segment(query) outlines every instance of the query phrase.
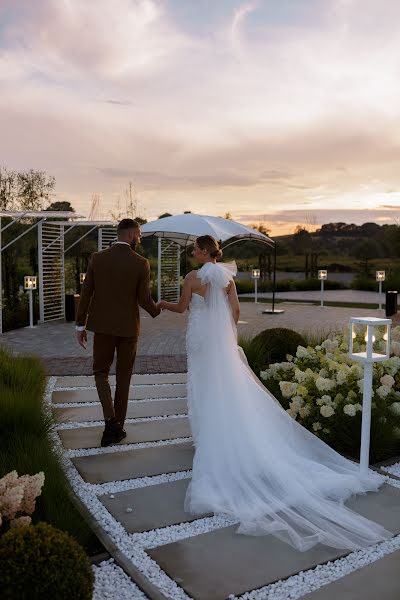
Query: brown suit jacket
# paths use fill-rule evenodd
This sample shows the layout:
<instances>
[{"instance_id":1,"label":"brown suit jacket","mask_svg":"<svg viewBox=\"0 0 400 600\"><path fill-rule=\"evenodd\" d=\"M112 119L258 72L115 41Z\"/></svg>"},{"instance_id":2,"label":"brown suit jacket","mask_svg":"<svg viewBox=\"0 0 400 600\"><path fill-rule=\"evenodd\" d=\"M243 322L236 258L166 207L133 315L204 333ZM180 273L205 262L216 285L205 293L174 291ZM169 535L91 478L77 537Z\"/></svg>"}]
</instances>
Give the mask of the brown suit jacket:
<instances>
[{"instance_id":1,"label":"brown suit jacket","mask_svg":"<svg viewBox=\"0 0 400 600\"><path fill-rule=\"evenodd\" d=\"M160 312L151 297L149 284L150 280L150 269L148 260L136 253L126 244L115 244L108 249L94 253L91 259L81 291L76 322L77 326L85 326L89 331L124 337L138 337L140 328L139 305L143 308L153 317L157 316Z\"/></svg>"}]
</instances>

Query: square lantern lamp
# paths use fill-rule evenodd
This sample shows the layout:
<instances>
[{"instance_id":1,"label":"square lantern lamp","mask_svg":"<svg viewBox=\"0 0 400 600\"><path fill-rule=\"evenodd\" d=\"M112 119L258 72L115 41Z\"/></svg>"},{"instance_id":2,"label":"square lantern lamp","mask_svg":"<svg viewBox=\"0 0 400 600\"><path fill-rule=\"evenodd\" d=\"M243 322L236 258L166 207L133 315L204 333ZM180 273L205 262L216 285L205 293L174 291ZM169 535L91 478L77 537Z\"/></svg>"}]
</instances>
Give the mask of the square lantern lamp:
<instances>
[{"instance_id":1,"label":"square lantern lamp","mask_svg":"<svg viewBox=\"0 0 400 600\"><path fill-rule=\"evenodd\" d=\"M35 276L25 276L24 279L24 289L27 291L32 290L36 290L37 288L37 277Z\"/></svg>"},{"instance_id":2,"label":"square lantern lamp","mask_svg":"<svg viewBox=\"0 0 400 600\"><path fill-rule=\"evenodd\" d=\"M82 285L84 282L86 277L86 273L80 273L80 284Z\"/></svg>"},{"instance_id":3,"label":"square lantern lamp","mask_svg":"<svg viewBox=\"0 0 400 600\"><path fill-rule=\"evenodd\" d=\"M318 279L322 281L326 280L327 278L327 270L319 270L318 273Z\"/></svg>"},{"instance_id":4,"label":"square lantern lamp","mask_svg":"<svg viewBox=\"0 0 400 600\"><path fill-rule=\"evenodd\" d=\"M320 298L320 306L323 307L324 305L324 282L327 278L328 273L327 270L319 270L318 273L318 279L319 279L321 283Z\"/></svg>"},{"instance_id":5,"label":"square lantern lamp","mask_svg":"<svg viewBox=\"0 0 400 600\"><path fill-rule=\"evenodd\" d=\"M361 433L360 464L360 472L362 476L367 476L369 465L370 433L371 419L371 408L373 373L373 363L387 360L390 356L390 338L391 320L372 317L351 317L350 324L349 355L351 359L362 362L364 371L363 384L362 420ZM361 336L361 345L362 351L354 352L354 340ZM379 348L379 352L374 351L374 345L378 340L378 334L383 330L382 341Z\"/></svg>"},{"instance_id":6,"label":"square lantern lamp","mask_svg":"<svg viewBox=\"0 0 400 600\"><path fill-rule=\"evenodd\" d=\"M37 276L24 276L24 289L28 292L29 298L29 328L34 328L33 321L33 290L37 289Z\"/></svg>"},{"instance_id":7,"label":"square lantern lamp","mask_svg":"<svg viewBox=\"0 0 400 600\"><path fill-rule=\"evenodd\" d=\"M254 280L255 292L255 303L259 302L258 301L257 290L257 283L259 278L260 280L260 269L252 269L252 279Z\"/></svg>"},{"instance_id":8,"label":"square lantern lamp","mask_svg":"<svg viewBox=\"0 0 400 600\"><path fill-rule=\"evenodd\" d=\"M376 281L378 282L379 286L379 301L378 310L382 310L382 284L385 280L385 271L376 271Z\"/></svg>"}]
</instances>

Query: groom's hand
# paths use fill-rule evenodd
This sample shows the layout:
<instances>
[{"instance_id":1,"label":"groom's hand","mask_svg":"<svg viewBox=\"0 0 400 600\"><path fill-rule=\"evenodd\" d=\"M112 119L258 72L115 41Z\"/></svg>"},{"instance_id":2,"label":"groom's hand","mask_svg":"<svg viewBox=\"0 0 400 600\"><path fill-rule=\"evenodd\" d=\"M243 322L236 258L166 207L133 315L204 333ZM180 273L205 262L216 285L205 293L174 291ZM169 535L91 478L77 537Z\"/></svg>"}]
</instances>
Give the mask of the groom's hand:
<instances>
[{"instance_id":1,"label":"groom's hand","mask_svg":"<svg viewBox=\"0 0 400 600\"><path fill-rule=\"evenodd\" d=\"M157 303L157 306L161 311L166 309L166 303L167 305L166 301L161 301Z\"/></svg>"},{"instance_id":2,"label":"groom's hand","mask_svg":"<svg viewBox=\"0 0 400 600\"><path fill-rule=\"evenodd\" d=\"M87 334L86 330L82 330L84 331L77 331L76 334L79 345L86 350L87 338Z\"/></svg>"}]
</instances>

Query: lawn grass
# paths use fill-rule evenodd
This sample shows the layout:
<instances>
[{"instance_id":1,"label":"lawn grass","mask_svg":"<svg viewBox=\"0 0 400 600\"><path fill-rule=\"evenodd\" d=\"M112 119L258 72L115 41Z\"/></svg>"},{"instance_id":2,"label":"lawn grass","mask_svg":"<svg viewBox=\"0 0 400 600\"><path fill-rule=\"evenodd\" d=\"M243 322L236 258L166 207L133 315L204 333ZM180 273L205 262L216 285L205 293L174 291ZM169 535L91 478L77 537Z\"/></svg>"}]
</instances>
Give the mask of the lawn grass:
<instances>
[{"instance_id":1,"label":"lawn grass","mask_svg":"<svg viewBox=\"0 0 400 600\"><path fill-rule=\"evenodd\" d=\"M45 472L45 484L41 495L37 501L33 521L45 521L69 533L91 554L100 549L98 541L85 521L75 507L71 498L71 492L68 481L61 465L61 458L54 449L49 436L54 427L53 419L45 404L44 398L46 383L46 376L40 361L33 357L17 357L0 347L0 477L13 470L17 471L19 475L36 473L41 471Z\"/></svg>"}]
</instances>

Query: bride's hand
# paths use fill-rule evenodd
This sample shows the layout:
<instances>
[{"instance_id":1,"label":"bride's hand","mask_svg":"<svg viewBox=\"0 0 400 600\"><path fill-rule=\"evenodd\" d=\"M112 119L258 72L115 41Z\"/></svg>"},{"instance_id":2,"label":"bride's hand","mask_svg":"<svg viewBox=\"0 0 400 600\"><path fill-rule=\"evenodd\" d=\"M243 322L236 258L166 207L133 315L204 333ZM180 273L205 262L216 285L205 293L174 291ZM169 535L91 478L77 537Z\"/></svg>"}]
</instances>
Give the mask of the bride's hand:
<instances>
[{"instance_id":1,"label":"bride's hand","mask_svg":"<svg viewBox=\"0 0 400 600\"><path fill-rule=\"evenodd\" d=\"M157 306L162 310L166 310L167 306L165 305L167 305L166 301L161 301L159 302L158 302Z\"/></svg>"}]
</instances>

